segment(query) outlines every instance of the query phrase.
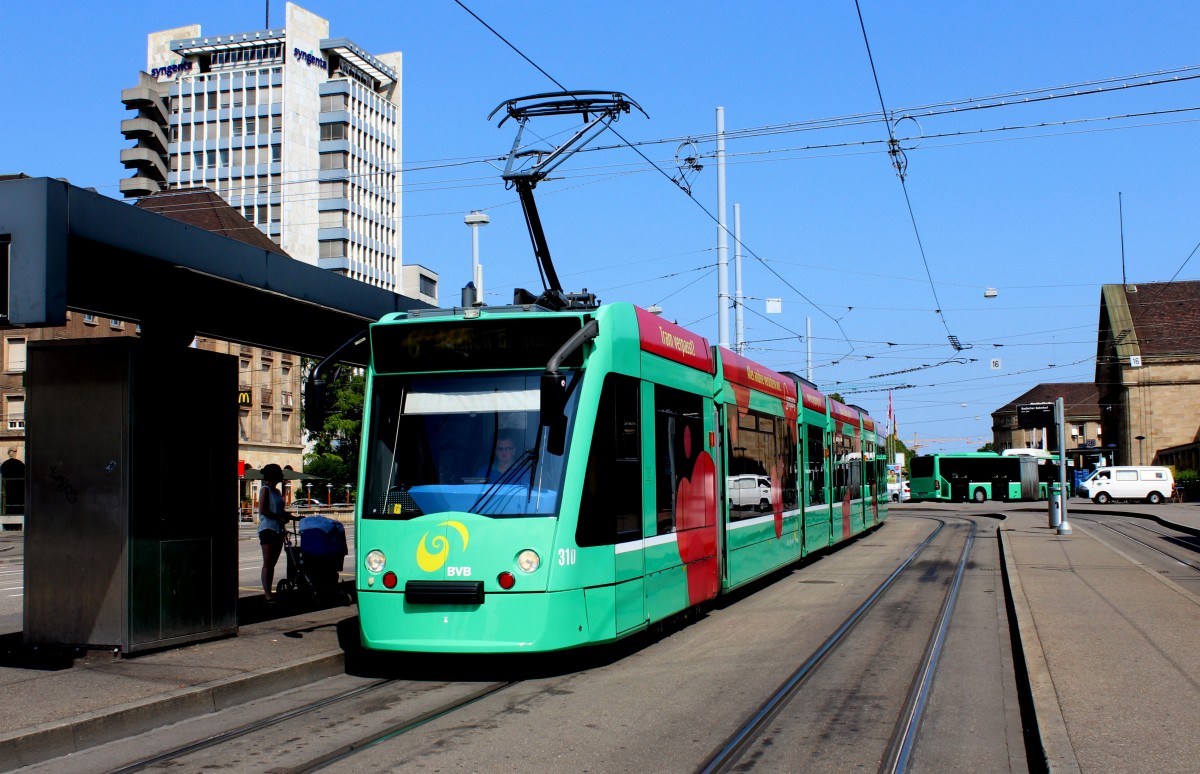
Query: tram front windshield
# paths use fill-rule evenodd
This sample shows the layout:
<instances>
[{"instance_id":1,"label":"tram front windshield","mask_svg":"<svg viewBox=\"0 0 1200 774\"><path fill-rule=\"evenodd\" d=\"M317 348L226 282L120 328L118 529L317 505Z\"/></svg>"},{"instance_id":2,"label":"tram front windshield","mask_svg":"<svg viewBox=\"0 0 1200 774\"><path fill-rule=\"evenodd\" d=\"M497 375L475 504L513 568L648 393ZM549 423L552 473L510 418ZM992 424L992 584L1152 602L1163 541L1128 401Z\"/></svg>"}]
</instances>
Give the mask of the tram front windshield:
<instances>
[{"instance_id":1,"label":"tram front windshield","mask_svg":"<svg viewBox=\"0 0 1200 774\"><path fill-rule=\"evenodd\" d=\"M378 376L373 383L362 518L403 520L429 513L468 512L500 517L557 515L565 458L545 452L546 432L539 433L540 372L498 374ZM570 433L578 390L572 389L565 412ZM568 379L579 378L577 373L567 373Z\"/></svg>"}]
</instances>

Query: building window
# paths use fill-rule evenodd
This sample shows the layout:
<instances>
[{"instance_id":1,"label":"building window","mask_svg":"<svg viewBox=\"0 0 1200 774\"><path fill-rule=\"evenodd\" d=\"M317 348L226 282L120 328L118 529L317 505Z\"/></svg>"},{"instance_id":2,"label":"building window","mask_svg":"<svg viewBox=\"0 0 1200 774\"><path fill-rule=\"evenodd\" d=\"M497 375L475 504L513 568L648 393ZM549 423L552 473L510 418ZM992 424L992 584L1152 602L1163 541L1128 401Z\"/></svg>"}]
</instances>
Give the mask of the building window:
<instances>
[{"instance_id":1,"label":"building window","mask_svg":"<svg viewBox=\"0 0 1200 774\"><path fill-rule=\"evenodd\" d=\"M9 372L21 372L26 370L26 339L23 337L6 338L6 354L5 370Z\"/></svg>"},{"instance_id":2,"label":"building window","mask_svg":"<svg viewBox=\"0 0 1200 774\"><path fill-rule=\"evenodd\" d=\"M344 94L335 94L331 95L325 95L321 97L320 112L329 112L342 111L346 109L346 102L347 96Z\"/></svg>"},{"instance_id":3,"label":"building window","mask_svg":"<svg viewBox=\"0 0 1200 774\"><path fill-rule=\"evenodd\" d=\"M331 241L321 241L320 244L319 258L337 258L344 257L346 253L346 240L333 240Z\"/></svg>"},{"instance_id":4,"label":"building window","mask_svg":"<svg viewBox=\"0 0 1200 774\"><path fill-rule=\"evenodd\" d=\"M319 213L319 228L344 228L346 225L346 212L342 210L334 210L330 211L323 211Z\"/></svg>"},{"instance_id":5,"label":"building window","mask_svg":"<svg viewBox=\"0 0 1200 774\"><path fill-rule=\"evenodd\" d=\"M207 94L207 108L211 110L216 110L218 107L218 97L217 92L214 91Z\"/></svg>"},{"instance_id":6,"label":"building window","mask_svg":"<svg viewBox=\"0 0 1200 774\"><path fill-rule=\"evenodd\" d=\"M270 441L270 427L271 413L267 411L263 411L261 414L261 433L260 438L264 441Z\"/></svg>"},{"instance_id":7,"label":"building window","mask_svg":"<svg viewBox=\"0 0 1200 774\"><path fill-rule=\"evenodd\" d=\"M335 153L326 153L320 155L320 169L324 170L329 169L346 169L348 161L348 153L344 152L339 152Z\"/></svg>"},{"instance_id":8,"label":"building window","mask_svg":"<svg viewBox=\"0 0 1200 774\"><path fill-rule=\"evenodd\" d=\"M97 321L95 315L91 314L85 314L83 318L84 323L90 325L96 325Z\"/></svg>"},{"instance_id":9,"label":"building window","mask_svg":"<svg viewBox=\"0 0 1200 774\"><path fill-rule=\"evenodd\" d=\"M256 117L245 117L245 131L246 135L256 135Z\"/></svg>"},{"instance_id":10,"label":"building window","mask_svg":"<svg viewBox=\"0 0 1200 774\"><path fill-rule=\"evenodd\" d=\"M420 294L431 297L436 297L437 293L437 281L431 277L423 274L419 276L419 290Z\"/></svg>"},{"instance_id":11,"label":"building window","mask_svg":"<svg viewBox=\"0 0 1200 774\"><path fill-rule=\"evenodd\" d=\"M110 319L110 328L116 330L123 329L124 325L123 321L116 319Z\"/></svg>"},{"instance_id":12,"label":"building window","mask_svg":"<svg viewBox=\"0 0 1200 774\"><path fill-rule=\"evenodd\" d=\"M25 395L7 395L5 398L5 412L7 423L8 430L21 430L25 429L24 410Z\"/></svg>"},{"instance_id":13,"label":"building window","mask_svg":"<svg viewBox=\"0 0 1200 774\"><path fill-rule=\"evenodd\" d=\"M343 199L348 197L348 182L343 180L341 181L320 181L320 199Z\"/></svg>"},{"instance_id":14,"label":"building window","mask_svg":"<svg viewBox=\"0 0 1200 774\"><path fill-rule=\"evenodd\" d=\"M334 124L325 124L321 125L321 135L320 139L323 141L342 140L347 139L348 131L348 125L343 123L336 123Z\"/></svg>"}]
</instances>

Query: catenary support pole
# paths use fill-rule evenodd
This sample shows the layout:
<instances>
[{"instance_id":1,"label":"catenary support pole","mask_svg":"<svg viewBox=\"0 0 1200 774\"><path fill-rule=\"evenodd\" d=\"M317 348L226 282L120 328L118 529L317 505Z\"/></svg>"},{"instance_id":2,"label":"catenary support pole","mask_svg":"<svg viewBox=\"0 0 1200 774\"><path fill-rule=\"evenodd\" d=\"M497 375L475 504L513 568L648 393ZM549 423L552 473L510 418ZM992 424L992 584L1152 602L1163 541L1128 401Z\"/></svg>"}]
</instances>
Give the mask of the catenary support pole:
<instances>
[{"instance_id":1,"label":"catenary support pole","mask_svg":"<svg viewBox=\"0 0 1200 774\"><path fill-rule=\"evenodd\" d=\"M728 232L726 221L725 164L724 108L720 106L716 108L717 200L718 239L717 244L718 266L718 338L720 346L729 348L728 289Z\"/></svg>"},{"instance_id":2,"label":"catenary support pole","mask_svg":"<svg viewBox=\"0 0 1200 774\"><path fill-rule=\"evenodd\" d=\"M742 282L742 260L740 218L740 204L736 203L733 206L734 217L735 267L735 308L736 351L743 355L745 348L743 307L744 298Z\"/></svg>"}]
</instances>

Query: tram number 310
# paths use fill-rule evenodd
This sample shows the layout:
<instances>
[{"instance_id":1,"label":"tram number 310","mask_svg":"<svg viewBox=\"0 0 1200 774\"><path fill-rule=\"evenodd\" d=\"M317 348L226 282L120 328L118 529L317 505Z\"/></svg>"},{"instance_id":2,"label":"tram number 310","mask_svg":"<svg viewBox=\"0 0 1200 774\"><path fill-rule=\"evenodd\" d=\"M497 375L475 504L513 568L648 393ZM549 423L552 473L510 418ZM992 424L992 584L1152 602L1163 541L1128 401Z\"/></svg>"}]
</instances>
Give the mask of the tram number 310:
<instances>
[{"instance_id":1,"label":"tram number 310","mask_svg":"<svg viewBox=\"0 0 1200 774\"><path fill-rule=\"evenodd\" d=\"M576 549L558 549L558 564L561 566L575 565L576 561Z\"/></svg>"}]
</instances>

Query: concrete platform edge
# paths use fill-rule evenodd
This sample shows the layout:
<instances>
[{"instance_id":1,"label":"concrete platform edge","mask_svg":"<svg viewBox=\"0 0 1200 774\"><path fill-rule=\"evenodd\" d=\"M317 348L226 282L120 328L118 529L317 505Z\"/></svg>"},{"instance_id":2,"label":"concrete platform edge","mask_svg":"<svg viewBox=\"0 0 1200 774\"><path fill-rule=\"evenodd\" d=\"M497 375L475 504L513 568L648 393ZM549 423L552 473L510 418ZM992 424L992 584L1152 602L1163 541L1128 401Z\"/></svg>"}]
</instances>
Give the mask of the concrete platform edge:
<instances>
[{"instance_id":1,"label":"concrete platform edge","mask_svg":"<svg viewBox=\"0 0 1200 774\"><path fill-rule=\"evenodd\" d=\"M339 650L285 664L174 691L162 695L21 730L0 736L0 771L5 772L83 750L283 691L344 672L344 653Z\"/></svg>"},{"instance_id":2,"label":"concrete platform edge","mask_svg":"<svg viewBox=\"0 0 1200 774\"><path fill-rule=\"evenodd\" d=\"M1047 770L1053 774L1077 774L1081 772L1063 717L1052 678L1012 553L1010 542L1006 537L1008 529L1002 525L998 530L1002 551L1002 568L1019 631L1020 645L1025 663L1029 694L1032 698L1038 733Z\"/></svg>"}]
</instances>

